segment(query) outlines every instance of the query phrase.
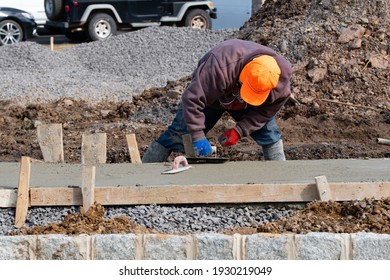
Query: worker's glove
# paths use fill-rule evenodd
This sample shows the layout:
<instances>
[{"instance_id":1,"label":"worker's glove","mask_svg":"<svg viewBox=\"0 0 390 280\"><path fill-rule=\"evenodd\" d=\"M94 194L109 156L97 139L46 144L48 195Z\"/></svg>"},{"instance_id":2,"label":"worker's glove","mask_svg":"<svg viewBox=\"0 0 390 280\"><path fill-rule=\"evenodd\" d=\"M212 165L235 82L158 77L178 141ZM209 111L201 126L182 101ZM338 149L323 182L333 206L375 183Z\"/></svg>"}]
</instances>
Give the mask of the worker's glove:
<instances>
[{"instance_id":1,"label":"worker's glove","mask_svg":"<svg viewBox=\"0 0 390 280\"><path fill-rule=\"evenodd\" d=\"M238 132L233 128L231 128L219 137L218 139L222 146L226 146L224 147L235 145L238 141L240 138L240 136Z\"/></svg>"},{"instance_id":2,"label":"worker's glove","mask_svg":"<svg viewBox=\"0 0 390 280\"><path fill-rule=\"evenodd\" d=\"M193 141L193 146L195 153L196 156L208 156L212 154L212 148L209 142L204 135L203 137L195 138Z\"/></svg>"}]
</instances>

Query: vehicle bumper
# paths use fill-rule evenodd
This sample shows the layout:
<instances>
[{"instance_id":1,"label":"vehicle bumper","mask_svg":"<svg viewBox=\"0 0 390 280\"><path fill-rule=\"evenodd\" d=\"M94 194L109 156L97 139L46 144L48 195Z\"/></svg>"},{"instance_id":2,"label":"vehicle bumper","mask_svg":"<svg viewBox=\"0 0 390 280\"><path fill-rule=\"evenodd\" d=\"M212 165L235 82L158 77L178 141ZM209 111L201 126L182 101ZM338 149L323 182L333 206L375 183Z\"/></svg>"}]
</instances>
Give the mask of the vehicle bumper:
<instances>
[{"instance_id":1,"label":"vehicle bumper","mask_svg":"<svg viewBox=\"0 0 390 280\"><path fill-rule=\"evenodd\" d=\"M34 21L34 23L28 22L30 24L24 25L25 31L25 38L26 40L31 39L37 36L37 26Z\"/></svg>"},{"instance_id":2,"label":"vehicle bumper","mask_svg":"<svg viewBox=\"0 0 390 280\"><path fill-rule=\"evenodd\" d=\"M217 8L213 8L211 9L210 10L210 17L214 19L218 18L217 17Z\"/></svg>"},{"instance_id":3,"label":"vehicle bumper","mask_svg":"<svg viewBox=\"0 0 390 280\"><path fill-rule=\"evenodd\" d=\"M49 21L46 21L45 26L45 27L49 28L64 29L68 29L70 27L68 22Z\"/></svg>"},{"instance_id":4,"label":"vehicle bumper","mask_svg":"<svg viewBox=\"0 0 390 280\"><path fill-rule=\"evenodd\" d=\"M64 29L72 29L79 28L83 26L83 23L81 22L74 22L70 23L66 21L46 21L45 26L47 28Z\"/></svg>"}]
</instances>

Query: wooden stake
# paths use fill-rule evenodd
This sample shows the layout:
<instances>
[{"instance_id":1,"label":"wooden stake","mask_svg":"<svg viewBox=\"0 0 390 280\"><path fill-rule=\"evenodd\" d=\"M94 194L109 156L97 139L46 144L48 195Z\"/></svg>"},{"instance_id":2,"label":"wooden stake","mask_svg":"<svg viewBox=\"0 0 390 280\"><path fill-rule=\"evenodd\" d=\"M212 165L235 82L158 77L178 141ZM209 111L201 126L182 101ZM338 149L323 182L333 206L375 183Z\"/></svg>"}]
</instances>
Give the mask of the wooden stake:
<instances>
[{"instance_id":1,"label":"wooden stake","mask_svg":"<svg viewBox=\"0 0 390 280\"><path fill-rule=\"evenodd\" d=\"M50 45L51 51L54 51L54 38L52 35L50 38Z\"/></svg>"},{"instance_id":2,"label":"wooden stake","mask_svg":"<svg viewBox=\"0 0 390 280\"><path fill-rule=\"evenodd\" d=\"M330 189L329 186L326 176L317 176L319 177L315 177L316 185L316 187L318 191L319 197L321 201L330 201L331 199Z\"/></svg>"},{"instance_id":3,"label":"wooden stake","mask_svg":"<svg viewBox=\"0 0 390 280\"><path fill-rule=\"evenodd\" d=\"M142 163L141 157L140 156L135 134L127 134L126 137L129 151L130 155L131 162L135 164L139 164Z\"/></svg>"},{"instance_id":4,"label":"wooden stake","mask_svg":"<svg viewBox=\"0 0 390 280\"><path fill-rule=\"evenodd\" d=\"M346 102L342 102L337 100L321 99L320 100L325 102L338 104L352 107L361 108L367 109L379 112L383 111L380 109L379 109L369 106L362 105L358 104L354 104Z\"/></svg>"},{"instance_id":5,"label":"wooden stake","mask_svg":"<svg viewBox=\"0 0 390 280\"><path fill-rule=\"evenodd\" d=\"M18 188L16 206L15 225L18 229L24 225L27 215L29 203L29 191L30 177L31 165L31 161L29 157L21 157L20 171Z\"/></svg>"},{"instance_id":6,"label":"wooden stake","mask_svg":"<svg viewBox=\"0 0 390 280\"><path fill-rule=\"evenodd\" d=\"M195 157L195 153L194 149L192 145L192 138L190 134L186 134L182 136L184 148L185 150L185 155L189 157Z\"/></svg>"},{"instance_id":7,"label":"wooden stake","mask_svg":"<svg viewBox=\"0 0 390 280\"><path fill-rule=\"evenodd\" d=\"M83 208L86 211L94 204L95 200L95 178L96 170L95 166L85 165L83 166L82 175L82 189L81 187L82 192Z\"/></svg>"},{"instance_id":8,"label":"wooden stake","mask_svg":"<svg viewBox=\"0 0 390 280\"><path fill-rule=\"evenodd\" d=\"M37 128L37 132L39 144L42 152L43 156L45 162L52 162L56 163L60 162L64 162L63 143L62 124L49 124L45 125L39 125Z\"/></svg>"},{"instance_id":9,"label":"wooden stake","mask_svg":"<svg viewBox=\"0 0 390 280\"><path fill-rule=\"evenodd\" d=\"M380 144L386 145L390 145L390 139L378 138L377 139L377 143Z\"/></svg>"},{"instance_id":10,"label":"wooden stake","mask_svg":"<svg viewBox=\"0 0 390 280\"><path fill-rule=\"evenodd\" d=\"M294 94L291 94L289 99L295 104L293 105L300 105L300 103L297 98L296 98Z\"/></svg>"},{"instance_id":11,"label":"wooden stake","mask_svg":"<svg viewBox=\"0 0 390 280\"><path fill-rule=\"evenodd\" d=\"M107 156L106 147L107 138L106 133L97 133L93 134L82 134L81 161L82 164L93 165L101 163L106 163Z\"/></svg>"}]
</instances>

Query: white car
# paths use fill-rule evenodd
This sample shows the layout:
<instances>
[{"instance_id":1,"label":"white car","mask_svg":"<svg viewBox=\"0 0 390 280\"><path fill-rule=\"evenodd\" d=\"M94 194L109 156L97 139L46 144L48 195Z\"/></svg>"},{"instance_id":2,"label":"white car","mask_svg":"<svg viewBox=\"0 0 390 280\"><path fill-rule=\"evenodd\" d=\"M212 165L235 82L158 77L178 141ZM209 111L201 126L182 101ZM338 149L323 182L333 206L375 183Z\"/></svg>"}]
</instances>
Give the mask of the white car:
<instances>
[{"instance_id":1,"label":"white car","mask_svg":"<svg viewBox=\"0 0 390 280\"><path fill-rule=\"evenodd\" d=\"M44 0L1 0L0 3L0 7L4 7L15 8L26 11L27 12L33 15L34 19L38 26L42 26L46 23L47 17L45 11L44 4Z\"/></svg>"}]
</instances>

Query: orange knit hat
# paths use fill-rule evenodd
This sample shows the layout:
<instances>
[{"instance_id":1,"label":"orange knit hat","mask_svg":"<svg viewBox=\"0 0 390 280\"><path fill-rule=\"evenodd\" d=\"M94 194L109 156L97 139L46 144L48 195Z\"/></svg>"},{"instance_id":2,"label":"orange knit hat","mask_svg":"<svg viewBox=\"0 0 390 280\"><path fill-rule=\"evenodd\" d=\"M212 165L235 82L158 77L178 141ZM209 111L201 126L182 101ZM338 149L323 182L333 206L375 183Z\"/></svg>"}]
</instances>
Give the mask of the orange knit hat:
<instances>
[{"instance_id":1,"label":"orange knit hat","mask_svg":"<svg viewBox=\"0 0 390 280\"><path fill-rule=\"evenodd\" d=\"M257 57L251 61L245 66L241 72L239 79L242 84L241 86L240 93L241 98L247 103L251 105L258 106L265 102L271 90L275 88L279 80L281 72L279 66L274 58L268 55L263 55L258 57Z\"/></svg>"}]
</instances>

